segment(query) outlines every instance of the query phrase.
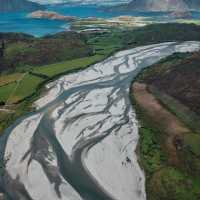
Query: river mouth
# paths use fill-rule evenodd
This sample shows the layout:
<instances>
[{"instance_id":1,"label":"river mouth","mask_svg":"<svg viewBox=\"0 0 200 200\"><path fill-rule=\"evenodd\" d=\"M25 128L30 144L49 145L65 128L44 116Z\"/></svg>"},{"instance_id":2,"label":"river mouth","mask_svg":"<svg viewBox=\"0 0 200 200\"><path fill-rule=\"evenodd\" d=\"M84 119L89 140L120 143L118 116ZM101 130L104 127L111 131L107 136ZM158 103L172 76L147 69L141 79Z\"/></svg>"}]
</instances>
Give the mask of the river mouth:
<instances>
[{"instance_id":1,"label":"river mouth","mask_svg":"<svg viewBox=\"0 0 200 200\"><path fill-rule=\"evenodd\" d=\"M96 64L83 71L65 76L49 84L50 89L48 94L34 103L37 105L37 111L26 116L18 120L13 126L6 130L6 136L0 138L1 145L1 154L6 162L4 175L0 179L0 185L3 189L10 199L41 200L45 199L52 200L64 199L75 200L130 200L134 199L139 200L144 200L146 199L144 174L137 161L137 157L135 153L138 140L138 124L134 109L131 104L129 97L129 90L132 80L142 69L151 65L163 58L177 52L185 52L199 50L200 44L196 42L186 42L181 44L173 43L166 43L146 46L120 52L102 62Z\"/></svg>"}]
</instances>

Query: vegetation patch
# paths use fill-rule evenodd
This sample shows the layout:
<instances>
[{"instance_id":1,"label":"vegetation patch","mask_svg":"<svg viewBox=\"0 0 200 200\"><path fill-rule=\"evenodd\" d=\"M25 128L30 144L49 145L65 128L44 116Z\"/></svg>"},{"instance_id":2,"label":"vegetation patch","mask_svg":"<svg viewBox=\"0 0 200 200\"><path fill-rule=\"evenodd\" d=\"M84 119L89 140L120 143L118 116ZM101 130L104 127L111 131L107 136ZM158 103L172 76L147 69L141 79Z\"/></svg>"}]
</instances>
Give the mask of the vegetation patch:
<instances>
[{"instance_id":1,"label":"vegetation patch","mask_svg":"<svg viewBox=\"0 0 200 200\"><path fill-rule=\"evenodd\" d=\"M19 83L16 87L14 91L10 94L10 96L8 100L8 104L16 103L17 102L21 100L35 92L38 86L43 80L42 78L34 76L30 74L28 74L24 76L24 77Z\"/></svg>"},{"instance_id":2,"label":"vegetation patch","mask_svg":"<svg viewBox=\"0 0 200 200\"><path fill-rule=\"evenodd\" d=\"M144 169L146 176L146 182L147 198L150 200L191 200L191 199L195 200L199 199L200 192L199 187L200 189L199 167L200 161L198 156L199 152L199 137L195 134L189 134L185 135L184 144L184 148L180 151L178 156L181 160L181 165L177 166L171 165L168 160L168 155L165 148L165 142L167 139L165 130L162 130L162 127L157 127L159 126L158 122L156 123L143 109L139 104L135 104L134 108L135 107L140 124L140 130L139 128L140 138L138 148L139 158L140 164ZM195 135L197 137L192 137Z\"/></svg>"},{"instance_id":3,"label":"vegetation patch","mask_svg":"<svg viewBox=\"0 0 200 200\"><path fill-rule=\"evenodd\" d=\"M199 180L193 177L189 176L185 174L181 171L175 168L171 167L164 167L159 171L154 174L148 184L149 184L148 189L150 193L149 194L149 199L152 200L198 200L199 198L200 192L199 190L200 184Z\"/></svg>"},{"instance_id":4,"label":"vegetation patch","mask_svg":"<svg viewBox=\"0 0 200 200\"><path fill-rule=\"evenodd\" d=\"M146 69L138 76L137 80L145 83L149 85L149 89L162 103L164 105L180 118L185 123L192 129L196 132L200 132L200 87L199 83L200 71L200 52L196 52L194 53L177 53L167 58L162 60L158 63L151 67Z\"/></svg>"},{"instance_id":5,"label":"vegetation patch","mask_svg":"<svg viewBox=\"0 0 200 200\"><path fill-rule=\"evenodd\" d=\"M189 128L182 118L178 118L184 129L177 129L178 132L172 137L173 130L162 125L167 123L167 121L164 117L159 119L156 109L153 117L142 103L138 102L138 98L133 93L133 102L135 103L134 107L136 110L140 126L139 130L140 136L138 151L141 165L144 169L146 176L147 199L152 200L199 200L200 196L200 136L197 130ZM173 101L163 102L165 98L160 98L160 92L159 94L152 89L152 85L158 88L159 80L165 79L169 74L173 74L176 80L176 70L185 70L187 66L191 70L188 70L185 76L182 76L182 85L173 85L178 92L180 87L184 87L184 84L187 84L188 74L193 78L194 69L198 70L196 60L199 55L198 53L187 54L177 54L173 55L140 73L136 80L143 84L146 84L148 89L147 91L153 95L162 108L176 117L179 116L176 111L178 110L180 115L185 115L184 109L176 109L181 107L177 104L173 104ZM177 157L178 162L171 162L170 157L173 156ZM168 154L172 150L171 146L175 147L176 154ZM189 121L193 119L193 115L187 115ZM195 83L186 88L191 91L190 87L194 87ZM172 146L165 144L172 140ZM172 113L171 105L172 103L175 108ZM185 93L186 89L181 91ZM164 88L161 93L165 92ZM177 133L181 131L181 135ZM193 105L196 105L194 100ZM198 79L191 79L198 81Z\"/></svg>"},{"instance_id":6,"label":"vegetation patch","mask_svg":"<svg viewBox=\"0 0 200 200\"><path fill-rule=\"evenodd\" d=\"M52 77L62 73L67 72L73 70L82 69L101 60L105 57L100 55L96 55L94 56L86 57L72 60L59 63L57 63L45 66L33 68L35 69L32 71L41 74L49 76L47 77Z\"/></svg>"},{"instance_id":7,"label":"vegetation patch","mask_svg":"<svg viewBox=\"0 0 200 200\"><path fill-rule=\"evenodd\" d=\"M64 33L59 33L52 36L46 36L41 38L37 38L29 36L23 34L19 35L11 34L7 35L5 34L1 34L0 37L4 42L1 63L0 71L5 70L12 72L18 70L25 70L35 66L39 66L64 61L69 59L73 59L88 56L92 54L92 49L86 43L86 39L84 35L73 32L66 32Z\"/></svg>"},{"instance_id":8,"label":"vegetation patch","mask_svg":"<svg viewBox=\"0 0 200 200\"><path fill-rule=\"evenodd\" d=\"M14 83L6 84L8 85L2 86L0 88L0 101L4 102L8 102L7 101L10 95L16 86L16 85L15 81Z\"/></svg>"},{"instance_id":9,"label":"vegetation patch","mask_svg":"<svg viewBox=\"0 0 200 200\"><path fill-rule=\"evenodd\" d=\"M140 127L139 131L140 133L140 137L138 149L140 156L140 163L141 165L145 170L147 177L150 178L153 173L160 170L163 166L163 164L167 159L166 153L162 151L161 143L160 142L162 133L157 129L153 125L153 124L146 115L144 110L137 104L134 104L134 107L136 107L137 115L140 121Z\"/></svg>"},{"instance_id":10,"label":"vegetation patch","mask_svg":"<svg viewBox=\"0 0 200 200\"><path fill-rule=\"evenodd\" d=\"M22 78L23 74L24 73L15 73L7 75L4 74L0 75L0 87L6 85L17 81Z\"/></svg>"}]
</instances>

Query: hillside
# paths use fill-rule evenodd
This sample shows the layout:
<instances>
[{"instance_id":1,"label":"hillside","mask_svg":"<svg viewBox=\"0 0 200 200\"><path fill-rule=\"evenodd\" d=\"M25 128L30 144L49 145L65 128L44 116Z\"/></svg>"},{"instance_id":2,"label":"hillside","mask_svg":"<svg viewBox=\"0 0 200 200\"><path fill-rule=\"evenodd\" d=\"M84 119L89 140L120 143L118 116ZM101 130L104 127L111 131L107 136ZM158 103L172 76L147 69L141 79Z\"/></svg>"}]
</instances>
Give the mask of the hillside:
<instances>
[{"instance_id":1,"label":"hillside","mask_svg":"<svg viewBox=\"0 0 200 200\"><path fill-rule=\"evenodd\" d=\"M147 195L149 200L161 200L165 199L174 200L198 200L200 193L199 189L200 185L199 173L200 159L199 161L200 149L199 150L200 142L200 88L199 84L200 70L200 52L197 53L175 54L145 70L137 77L137 81L133 87L133 96L139 121L141 125L140 132L140 144L138 148L140 155L140 162L146 173L147 182L146 180Z\"/></svg>"},{"instance_id":2,"label":"hillside","mask_svg":"<svg viewBox=\"0 0 200 200\"><path fill-rule=\"evenodd\" d=\"M165 63L162 63L155 66L149 74L144 73L144 82L149 85L153 85L159 90L171 96L179 101L183 104L188 107L194 112L200 115L200 83L199 85L200 77L200 53L194 53L186 59L181 60L181 55L175 55L170 59L176 63L172 63L170 67L167 67Z\"/></svg>"},{"instance_id":3,"label":"hillside","mask_svg":"<svg viewBox=\"0 0 200 200\"><path fill-rule=\"evenodd\" d=\"M200 7L200 2L196 0L155 0L132 0L131 2L123 5L111 7L110 10L129 11L161 11L165 12L172 11L179 11L198 10Z\"/></svg>"},{"instance_id":4,"label":"hillside","mask_svg":"<svg viewBox=\"0 0 200 200\"><path fill-rule=\"evenodd\" d=\"M134 9L139 10L156 11L168 11L181 10L185 10L187 9L187 5L185 4L184 0L176 0L172 1L166 0L134 0L130 2L128 6Z\"/></svg>"},{"instance_id":5,"label":"hillside","mask_svg":"<svg viewBox=\"0 0 200 200\"><path fill-rule=\"evenodd\" d=\"M59 33L53 36L48 36L41 38L36 38L32 36L24 34L18 33L20 34L10 33L11 34L4 33L0 33L0 40L4 42L4 49L1 61L0 67L0 71L6 70L7 71L11 71L15 70L19 68L28 68L31 66L37 66L49 64L75 58L78 58L90 55L92 51L85 41L85 37L83 35L73 32L67 32L65 33Z\"/></svg>"},{"instance_id":6,"label":"hillside","mask_svg":"<svg viewBox=\"0 0 200 200\"><path fill-rule=\"evenodd\" d=\"M2 46L1 42L4 41L4 47L0 61L0 72L4 71L8 71L12 72L18 70L27 70L34 67L45 65L81 57L92 55L93 51L87 43L88 39L96 38L96 34L91 34L83 33L81 34L73 32L62 32L64 33L59 33L52 36L48 36L40 38L36 38L30 35L19 33L0 33L0 47ZM189 24L154 24L156 25L151 25L135 30L129 31L121 31L117 29L114 43L117 45L119 44L129 48L142 45L149 44L157 43L165 41L177 41L196 40L200 40L200 26L193 25ZM111 34L105 32L102 36L108 37L105 44L105 49L112 41ZM98 35L97 33L97 38L101 38L101 37L101 33ZM100 51L105 50L101 46ZM111 41L108 40L111 36Z\"/></svg>"},{"instance_id":7,"label":"hillside","mask_svg":"<svg viewBox=\"0 0 200 200\"><path fill-rule=\"evenodd\" d=\"M37 3L31 2L27 0L0 0L0 12L7 12L24 11L31 11L40 9L44 9L44 6L41 5Z\"/></svg>"}]
</instances>

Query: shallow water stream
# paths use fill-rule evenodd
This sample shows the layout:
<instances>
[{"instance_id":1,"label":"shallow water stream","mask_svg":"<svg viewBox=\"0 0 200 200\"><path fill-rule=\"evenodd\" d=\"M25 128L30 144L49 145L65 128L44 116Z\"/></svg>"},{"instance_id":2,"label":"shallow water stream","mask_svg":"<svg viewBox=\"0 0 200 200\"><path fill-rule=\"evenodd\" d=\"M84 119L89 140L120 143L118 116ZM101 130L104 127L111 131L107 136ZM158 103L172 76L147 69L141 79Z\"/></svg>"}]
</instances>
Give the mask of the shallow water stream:
<instances>
[{"instance_id":1,"label":"shallow water stream","mask_svg":"<svg viewBox=\"0 0 200 200\"><path fill-rule=\"evenodd\" d=\"M137 162L137 157L135 151L138 141L138 124L134 110L130 101L129 90L133 78L144 68L175 52L183 52L199 50L200 44L196 42L186 42L181 44L173 43L166 43L141 47L120 52L111 57L80 72L64 76L57 80L47 85L48 93L36 102L37 111L19 119L12 125L0 139L1 146L0 148L1 154L6 162L6 172L0 179L0 185L11 200L82 200L146 200L144 174Z\"/></svg>"}]
</instances>

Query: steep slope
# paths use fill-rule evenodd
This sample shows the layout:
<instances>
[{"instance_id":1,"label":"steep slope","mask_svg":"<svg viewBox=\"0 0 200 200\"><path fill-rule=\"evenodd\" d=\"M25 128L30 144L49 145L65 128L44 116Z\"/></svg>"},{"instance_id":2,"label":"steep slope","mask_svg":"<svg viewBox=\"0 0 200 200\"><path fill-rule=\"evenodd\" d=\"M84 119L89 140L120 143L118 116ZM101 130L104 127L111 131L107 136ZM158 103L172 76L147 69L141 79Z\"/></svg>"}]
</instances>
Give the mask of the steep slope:
<instances>
[{"instance_id":1,"label":"steep slope","mask_svg":"<svg viewBox=\"0 0 200 200\"><path fill-rule=\"evenodd\" d=\"M200 176L199 172L200 161L199 157L200 153L200 100L200 88L199 84L200 70L199 66L200 56L200 51L195 53L179 54L175 54L145 70L137 77L137 82L133 86L134 105L137 104L136 109L141 126L139 131L140 135L140 143L139 147L140 159L140 163L144 168L147 179L146 182L147 199L161 200L165 199L174 200L199 200L200 190Z\"/></svg>"},{"instance_id":2,"label":"steep slope","mask_svg":"<svg viewBox=\"0 0 200 200\"><path fill-rule=\"evenodd\" d=\"M45 7L37 3L32 2L25 0L0 0L0 12L4 12L21 11L31 11L35 10L42 9Z\"/></svg>"},{"instance_id":3,"label":"steep slope","mask_svg":"<svg viewBox=\"0 0 200 200\"><path fill-rule=\"evenodd\" d=\"M84 35L73 32L62 32L64 33L59 33L52 36L47 36L39 39L33 37L29 35L13 33L8 34L0 33L0 39L4 40L5 45L4 47L3 58L0 63L0 72L4 70L12 70L14 66L14 68L19 68L25 66L38 66L43 65L50 64L63 61L70 59L78 58L91 55L93 50L86 44Z\"/></svg>"},{"instance_id":4,"label":"steep slope","mask_svg":"<svg viewBox=\"0 0 200 200\"><path fill-rule=\"evenodd\" d=\"M143 75L144 79L144 82L155 87L159 90L173 97L186 106L191 110L199 115L200 115L200 78L199 80L200 74L200 52L190 55L186 56L179 55L175 55L167 60L162 62L158 64L150 71L150 69L146 71ZM171 66L167 66L168 63Z\"/></svg>"},{"instance_id":5,"label":"steep slope","mask_svg":"<svg viewBox=\"0 0 200 200\"><path fill-rule=\"evenodd\" d=\"M117 9L115 10L128 11L134 10L137 11L179 11L196 10L200 8L200 2L196 0L132 0L130 3L118 6L115 6L111 8L112 10Z\"/></svg>"},{"instance_id":6,"label":"steep slope","mask_svg":"<svg viewBox=\"0 0 200 200\"><path fill-rule=\"evenodd\" d=\"M155 11L168 11L181 10L185 10L187 9L187 5L185 4L183 0L149 0L143 1L137 0L133 0L129 5L135 6L135 4L141 6L141 9Z\"/></svg>"}]
</instances>

